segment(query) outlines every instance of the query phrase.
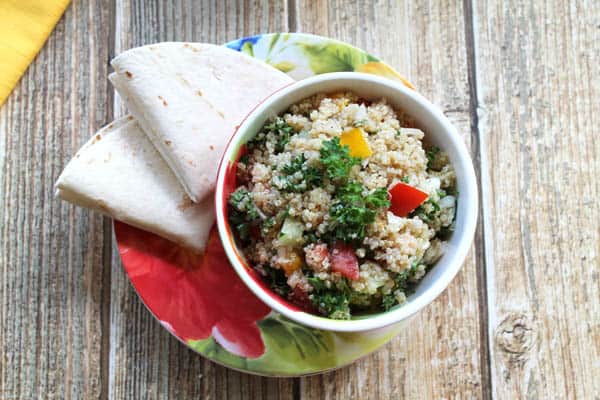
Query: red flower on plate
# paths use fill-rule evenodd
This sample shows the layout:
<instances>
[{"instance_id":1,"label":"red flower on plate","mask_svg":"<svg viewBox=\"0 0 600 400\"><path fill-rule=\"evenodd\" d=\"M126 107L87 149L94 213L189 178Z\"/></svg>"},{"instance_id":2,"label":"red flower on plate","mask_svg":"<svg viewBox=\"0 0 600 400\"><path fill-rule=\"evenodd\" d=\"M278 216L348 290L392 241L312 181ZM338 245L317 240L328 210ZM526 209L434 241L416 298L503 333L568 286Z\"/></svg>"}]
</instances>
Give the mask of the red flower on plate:
<instances>
[{"instance_id":1,"label":"red flower on plate","mask_svg":"<svg viewBox=\"0 0 600 400\"><path fill-rule=\"evenodd\" d=\"M230 266L215 227L210 232L206 250L203 256L198 255L191 251L153 234L115 221L115 232L123 265L137 291L148 308L171 332L184 341L205 339L212 335L215 340L228 351L237 355L250 358L260 357L264 353L265 348L257 322L272 311L248 289Z\"/></svg>"}]
</instances>

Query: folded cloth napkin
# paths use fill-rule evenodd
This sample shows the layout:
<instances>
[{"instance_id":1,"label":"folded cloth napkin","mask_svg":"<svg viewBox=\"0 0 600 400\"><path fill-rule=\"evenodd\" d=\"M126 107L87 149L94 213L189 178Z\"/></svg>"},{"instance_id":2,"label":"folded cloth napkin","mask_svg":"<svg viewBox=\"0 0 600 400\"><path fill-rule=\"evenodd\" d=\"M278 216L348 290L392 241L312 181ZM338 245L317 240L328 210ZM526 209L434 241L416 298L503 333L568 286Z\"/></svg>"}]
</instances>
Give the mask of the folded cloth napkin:
<instances>
[{"instance_id":1,"label":"folded cloth napkin","mask_svg":"<svg viewBox=\"0 0 600 400\"><path fill-rule=\"evenodd\" d=\"M60 18L69 3L69 0L0 0L0 105L2 105L26 69L43 45L52 30Z\"/></svg>"}]
</instances>

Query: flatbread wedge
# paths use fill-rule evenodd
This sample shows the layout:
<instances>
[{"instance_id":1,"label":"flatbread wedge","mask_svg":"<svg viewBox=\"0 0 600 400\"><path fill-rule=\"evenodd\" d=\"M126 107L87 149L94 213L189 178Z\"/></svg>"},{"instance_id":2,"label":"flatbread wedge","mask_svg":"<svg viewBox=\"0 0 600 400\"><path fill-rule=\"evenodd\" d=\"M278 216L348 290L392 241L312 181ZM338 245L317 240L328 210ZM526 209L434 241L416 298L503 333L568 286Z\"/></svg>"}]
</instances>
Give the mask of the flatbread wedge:
<instances>
[{"instance_id":1,"label":"flatbread wedge","mask_svg":"<svg viewBox=\"0 0 600 400\"><path fill-rule=\"evenodd\" d=\"M208 195L200 204L193 203L186 194L173 173L143 132L132 116L127 116L106 126L99 131L81 148L67 165L55 184L56 196L76 205L96 210L113 218L144 230L149 231L198 252L204 251L209 231L214 222L213 197Z\"/></svg>"},{"instance_id":2,"label":"flatbread wedge","mask_svg":"<svg viewBox=\"0 0 600 400\"><path fill-rule=\"evenodd\" d=\"M215 183L217 167L226 144L246 115L264 99L279 89L293 82L287 75L263 62L225 47L208 44L167 42L131 49L117 56L111 63L116 71L109 78L133 115L176 175L192 200L199 201L210 195Z\"/></svg>"}]
</instances>

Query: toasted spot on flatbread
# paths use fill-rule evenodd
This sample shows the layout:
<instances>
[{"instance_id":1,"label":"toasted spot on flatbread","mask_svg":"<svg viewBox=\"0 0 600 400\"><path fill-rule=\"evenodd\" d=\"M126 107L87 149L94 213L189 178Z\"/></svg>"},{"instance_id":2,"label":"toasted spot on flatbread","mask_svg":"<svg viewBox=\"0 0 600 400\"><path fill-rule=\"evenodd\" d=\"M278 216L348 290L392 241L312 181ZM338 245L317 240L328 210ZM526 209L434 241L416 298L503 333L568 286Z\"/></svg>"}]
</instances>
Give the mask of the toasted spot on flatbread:
<instances>
[{"instance_id":1,"label":"toasted spot on flatbread","mask_svg":"<svg viewBox=\"0 0 600 400\"><path fill-rule=\"evenodd\" d=\"M133 74L131 72L127 71L125 71L125 75L129 78L131 79L133 76Z\"/></svg>"},{"instance_id":2,"label":"toasted spot on flatbread","mask_svg":"<svg viewBox=\"0 0 600 400\"><path fill-rule=\"evenodd\" d=\"M181 200L177 207L180 211L184 211L194 206L194 204L193 202L188 196L184 195Z\"/></svg>"},{"instance_id":3,"label":"toasted spot on flatbread","mask_svg":"<svg viewBox=\"0 0 600 400\"><path fill-rule=\"evenodd\" d=\"M172 141L168 140L166 140L164 141L165 145L170 146L172 143Z\"/></svg>"},{"instance_id":4,"label":"toasted spot on flatbread","mask_svg":"<svg viewBox=\"0 0 600 400\"><path fill-rule=\"evenodd\" d=\"M203 96L203 94L201 90L197 90L196 93L198 96Z\"/></svg>"},{"instance_id":5,"label":"toasted spot on flatbread","mask_svg":"<svg viewBox=\"0 0 600 400\"><path fill-rule=\"evenodd\" d=\"M133 116L129 115L128 118L128 120L132 120L135 118Z\"/></svg>"},{"instance_id":6,"label":"toasted spot on flatbread","mask_svg":"<svg viewBox=\"0 0 600 400\"><path fill-rule=\"evenodd\" d=\"M214 150L214 146L212 145L209 146L210 150Z\"/></svg>"},{"instance_id":7,"label":"toasted spot on flatbread","mask_svg":"<svg viewBox=\"0 0 600 400\"><path fill-rule=\"evenodd\" d=\"M188 43L184 43L183 46L184 48L188 48L195 52L199 52L201 50L197 48Z\"/></svg>"},{"instance_id":8,"label":"toasted spot on flatbread","mask_svg":"<svg viewBox=\"0 0 600 400\"><path fill-rule=\"evenodd\" d=\"M158 99L162 101L162 103L165 107L169 105L168 104L166 100L161 96L159 94Z\"/></svg>"}]
</instances>

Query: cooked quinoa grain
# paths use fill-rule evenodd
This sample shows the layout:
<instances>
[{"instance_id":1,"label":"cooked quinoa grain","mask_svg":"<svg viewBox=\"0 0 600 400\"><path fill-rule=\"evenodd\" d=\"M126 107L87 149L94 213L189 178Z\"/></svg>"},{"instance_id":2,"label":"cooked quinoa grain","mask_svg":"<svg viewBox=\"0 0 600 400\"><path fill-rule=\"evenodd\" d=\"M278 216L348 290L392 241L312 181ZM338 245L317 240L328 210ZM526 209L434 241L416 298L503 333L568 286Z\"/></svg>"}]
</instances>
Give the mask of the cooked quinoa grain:
<instances>
[{"instance_id":1,"label":"cooked quinoa grain","mask_svg":"<svg viewBox=\"0 0 600 400\"><path fill-rule=\"evenodd\" d=\"M308 311L339 319L347 319L360 311L384 311L405 301L416 285L443 253L445 241L453 229L456 205L455 174L446 154L435 147L423 147L424 135L405 114L394 109L383 99L373 102L362 100L352 93L336 93L328 95L319 94L292 105L286 113L268 122L247 146L247 152L238 163L238 186L229 198L229 218L238 242L249 262L271 286L275 292Z\"/></svg>"}]
</instances>

